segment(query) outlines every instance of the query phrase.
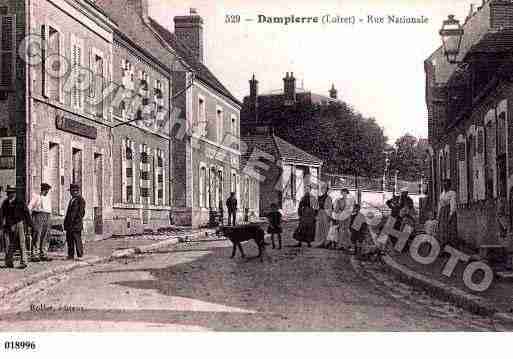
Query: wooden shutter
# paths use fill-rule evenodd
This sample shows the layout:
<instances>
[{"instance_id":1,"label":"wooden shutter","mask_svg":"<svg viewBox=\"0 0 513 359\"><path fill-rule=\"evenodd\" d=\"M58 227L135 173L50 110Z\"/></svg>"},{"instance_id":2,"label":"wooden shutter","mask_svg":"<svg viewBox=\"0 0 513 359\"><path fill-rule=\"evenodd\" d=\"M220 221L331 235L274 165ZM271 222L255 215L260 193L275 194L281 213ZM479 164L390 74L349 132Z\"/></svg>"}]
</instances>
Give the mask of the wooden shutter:
<instances>
[{"instance_id":1,"label":"wooden shutter","mask_svg":"<svg viewBox=\"0 0 513 359\"><path fill-rule=\"evenodd\" d=\"M476 154L474 158L475 179L474 186L474 190L476 200L484 200L486 196L485 181L485 172L484 168L485 158L485 152L484 129L482 126L478 126L476 132Z\"/></svg>"},{"instance_id":2,"label":"wooden shutter","mask_svg":"<svg viewBox=\"0 0 513 359\"><path fill-rule=\"evenodd\" d=\"M159 153L158 149L154 149L153 152L153 175L154 195L154 199L153 203L156 205L160 204L159 203L158 194L159 184L158 180L158 176L160 172L158 165L158 159Z\"/></svg>"},{"instance_id":3,"label":"wooden shutter","mask_svg":"<svg viewBox=\"0 0 513 359\"><path fill-rule=\"evenodd\" d=\"M46 59L48 55L48 45L49 33L48 29L49 29L47 25L41 25L41 44L42 42L41 55L42 59L41 66L41 89L43 97L49 97L49 79L46 72Z\"/></svg>"},{"instance_id":4,"label":"wooden shutter","mask_svg":"<svg viewBox=\"0 0 513 359\"><path fill-rule=\"evenodd\" d=\"M467 183L467 172L466 149L466 142L464 137L460 135L457 142L457 157L459 180L458 182L459 186L459 202L465 204L463 203L467 203L468 198L467 191L468 188Z\"/></svg>"},{"instance_id":5,"label":"wooden shutter","mask_svg":"<svg viewBox=\"0 0 513 359\"><path fill-rule=\"evenodd\" d=\"M0 90L12 90L14 86L16 62L16 15L4 15L0 17Z\"/></svg>"},{"instance_id":6,"label":"wooden shutter","mask_svg":"<svg viewBox=\"0 0 513 359\"><path fill-rule=\"evenodd\" d=\"M93 49L89 49L89 69L91 76L91 82L89 87L88 96L94 99L97 95L97 89L96 87L97 81L96 77L97 71L95 60L95 55L92 50ZM87 109L89 113L94 113L94 106L88 105L87 104Z\"/></svg>"},{"instance_id":7,"label":"wooden shutter","mask_svg":"<svg viewBox=\"0 0 513 359\"><path fill-rule=\"evenodd\" d=\"M126 204L127 200L127 182L126 171L127 163L126 156L127 140L124 138L122 138L121 149L120 154L121 152L121 202Z\"/></svg>"},{"instance_id":8,"label":"wooden shutter","mask_svg":"<svg viewBox=\"0 0 513 359\"><path fill-rule=\"evenodd\" d=\"M65 209L66 203L64 199L64 193L68 193L65 189L64 184L65 162L65 154L64 147L62 143L60 143L59 146L59 178L58 180L60 181L59 186L59 211L60 215L64 215L65 213Z\"/></svg>"},{"instance_id":9,"label":"wooden shutter","mask_svg":"<svg viewBox=\"0 0 513 359\"><path fill-rule=\"evenodd\" d=\"M50 183L49 172L50 172L49 163L49 143L45 134L43 136L41 144L41 165L42 163L41 172L42 170L41 181L43 182Z\"/></svg>"}]
</instances>

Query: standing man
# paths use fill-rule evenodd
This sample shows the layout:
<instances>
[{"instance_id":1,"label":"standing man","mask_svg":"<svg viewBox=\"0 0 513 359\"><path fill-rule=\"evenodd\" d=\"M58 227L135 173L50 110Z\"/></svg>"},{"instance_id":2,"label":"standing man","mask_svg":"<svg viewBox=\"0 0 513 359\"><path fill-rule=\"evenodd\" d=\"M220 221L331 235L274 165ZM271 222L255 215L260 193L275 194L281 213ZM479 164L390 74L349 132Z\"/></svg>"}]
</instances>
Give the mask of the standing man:
<instances>
[{"instance_id":1,"label":"standing man","mask_svg":"<svg viewBox=\"0 0 513 359\"><path fill-rule=\"evenodd\" d=\"M233 226L235 226L236 222L237 202L236 195L235 197L235 192L231 192L230 197L227 199L226 204L228 212L228 225L230 225L230 221L232 217L233 219Z\"/></svg>"},{"instance_id":2,"label":"standing man","mask_svg":"<svg viewBox=\"0 0 513 359\"><path fill-rule=\"evenodd\" d=\"M85 214L85 201L81 195L79 186L75 184L70 184L70 192L72 197L69 203L64 221L64 229L66 232L66 238L68 250L68 260L73 260L75 255L75 249L79 261L83 255L83 247L81 235L83 228L83 218Z\"/></svg>"},{"instance_id":3,"label":"standing man","mask_svg":"<svg viewBox=\"0 0 513 359\"><path fill-rule=\"evenodd\" d=\"M2 226L0 226L0 252L7 252L7 248L8 246L6 243L5 237L4 235ZM0 208L7 197L4 192L2 186L0 186Z\"/></svg>"},{"instance_id":4,"label":"standing man","mask_svg":"<svg viewBox=\"0 0 513 359\"><path fill-rule=\"evenodd\" d=\"M0 209L0 226L4 228L4 233L7 237L9 242L5 260L6 267L13 268L13 258L15 250L19 247L21 253L19 269L23 269L27 267L27 256L25 238L25 231L24 222L33 229L34 227L29 210L24 202L16 198L16 188L14 187L8 186L6 190L7 194L7 198L3 203Z\"/></svg>"},{"instance_id":5,"label":"standing man","mask_svg":"<svg viewBox=\"0 0 513 359\"><path fill-rule=\"evenodd\" d=\"M40 194L34 193L28 206L29 209L32 213L32 219L35 226L32 234L31 257L31 262L46 261L51 261L51 259L47 257L48 247L47 237L49 231L51 211L51 200L48 194L51 188L50 184L42 183L40 189Z\"/></svg>"}]
</instances>

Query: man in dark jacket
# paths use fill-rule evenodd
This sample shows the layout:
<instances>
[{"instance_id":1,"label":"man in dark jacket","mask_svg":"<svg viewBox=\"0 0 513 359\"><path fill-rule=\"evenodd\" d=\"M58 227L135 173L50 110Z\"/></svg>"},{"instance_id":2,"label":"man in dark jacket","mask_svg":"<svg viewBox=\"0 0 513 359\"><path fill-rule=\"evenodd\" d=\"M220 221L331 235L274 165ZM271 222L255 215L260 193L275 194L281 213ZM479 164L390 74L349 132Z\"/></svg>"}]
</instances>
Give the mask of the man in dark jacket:
<instances>
[{"instance_id":1,"label":"man in dark jacket","mask_svg":"<svg viewBox=\"0 0 513 359\"><path fill-rule=\"evenodd\" d=\"M233 226L235 226L236 222L237 202L236 195L235 197L235 192L231 192L230 197L227 199L226 204L228 212L228 225L230 225L230 221L232 217L233 219Z\"/></svg>"},{"instance_id":2,"label":"man in dark jacket","mask_svg":"<svg viewBox=\"0 0 513 359\"><path fill-rule=\"evenodd\" d=\"M8 238L9 244L5 259L6 267L13 268L13 258L16 248L19 246L21 254L19 269L23 269L27 267L27 257L25 231L25 223L32 228L34 227L30 213L28 208L24 202L16 198L16 188L14 187L8 186L6 191L7 193L7 198L2 204L0 211L0 224L3 228L5 234Z\"/></svg>"},{"instance_id":3,"label":"man in dark jacket","mask_svg":"<svg viewBox=\"0 0 513 359\"><path fill-rule=\"evenodd\" d=\"M81 235L83 228L83 218L85 214L85 201L81 195L79 186L75 184L70 184L70 192L72 197L69 203L64 221L64 229L66 232L66 238L68 250L68 255L67 259L70 260L74 259L75 249L79 261L83 255L83 247Z\"/></svg>"}]
</instances>

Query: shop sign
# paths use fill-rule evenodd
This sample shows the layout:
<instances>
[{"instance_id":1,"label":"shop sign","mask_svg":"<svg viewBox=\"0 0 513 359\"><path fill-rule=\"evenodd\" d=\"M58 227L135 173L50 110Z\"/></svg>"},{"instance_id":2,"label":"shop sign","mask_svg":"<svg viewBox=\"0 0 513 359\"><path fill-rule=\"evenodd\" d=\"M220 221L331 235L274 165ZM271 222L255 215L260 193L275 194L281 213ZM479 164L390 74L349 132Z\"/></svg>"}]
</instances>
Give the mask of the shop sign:
<instances>
[{"instance_id":1,"label":"shop sign","mask_svg":"<svg viewBox=\"0 0 513 359\"><path fill-rule=\"evenodd\" d=\"M73 134L92 139L97 139L97 127L87 125L72 119L61 116L56 117L56 128Z\"/></svg>"}]
</instances>

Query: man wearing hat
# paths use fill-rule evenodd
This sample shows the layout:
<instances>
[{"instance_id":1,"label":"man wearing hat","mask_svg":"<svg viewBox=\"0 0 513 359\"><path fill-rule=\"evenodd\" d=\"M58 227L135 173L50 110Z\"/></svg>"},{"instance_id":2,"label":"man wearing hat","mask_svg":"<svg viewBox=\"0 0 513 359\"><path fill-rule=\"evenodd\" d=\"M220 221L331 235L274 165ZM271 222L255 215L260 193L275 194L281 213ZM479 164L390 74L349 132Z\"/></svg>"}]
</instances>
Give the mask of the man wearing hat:
<instances>
[{"instance_id":1,"label":"man wearing hat","mask_svg":"<svg viewBox=\"0 0 513 359\"><path fill-rule=\"evenodd\" d=\"M31 252L31 261L37 262L40 261L50 261L51 259L47 257L48 247L47 237L50 225L50 218L52 209L51 202L51 198L47 195L52 187L46 183L42 183L41 185L39 194L35 193L33 194L28 206L32 213L32 217L35 227L32 236L32 241L30 250Z\"/></svg>"},{"instance_id":2,"label":"man wearing hat","mask_svg":"<svg viewBox=\"0 0 513 359\"><path fill-rule=\"evenodd\" d=\"M83 246L81 236L83 228L83 218L85 214L85 201L80 194L80 187L76 184L70 184L70 192L72 197L69 203L64 221L64 229L66 232L66 238L68 250L68 255L67 259L70 260L74 259L75 255L75 250L79 261L83 255Z\"/></svg>"},{"instance_id":3,"label":"man wearing hat","mask_svg":"<svg viewBox=\"0 0 513 359\"><path fill-rule=\"evenodd\" d=\"M13 268L13 257L15 251L18 245L21 253L20 264L20 269L23 269L27 267L27 257L25 241L25 231L24 222L33 229L34 225L29 210L24 202L16 198L16 187L8 186L6 190L7 194L7 198L3 203L0 209L0 226L2 226L5 234L9 240L9 245L5 259L6 266L9 268Z\"/></svg>"},{"instance_id":4,"label":"man wearing hat","mask_svg":"<svg viewBox=\"0 0 513 359\"><path fill-rule=\"evenodd\" d=\"M391 199L386 202L387 206L391 209L391 216L397 220L394 225L394 229L400 230L402 223L402 218L408 215L413 215L414 208L414 204L412 199L408 195L408 187L404 187L400 189L400 196L395 196Z\"/></svg>"},{"instance_id":5,"label":"man wearing hat","mask_svg":"<svg viewBox=\"0 0 513 359\"><path fill-rule=\"evenodd\" d=\"M232 218L233 220L232 222L234 227L236 224L237 203L236 194L237 193L233 192L232 191L229 197L226 202L226 204L228 211L228 225L230 225L230 222Z\"/></svg>"}]
</instances>

